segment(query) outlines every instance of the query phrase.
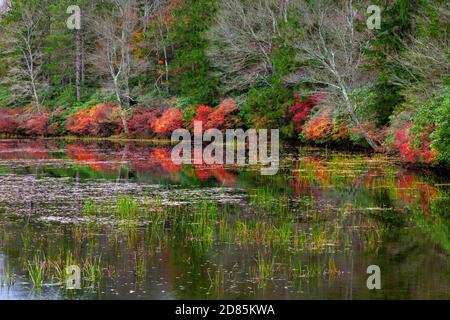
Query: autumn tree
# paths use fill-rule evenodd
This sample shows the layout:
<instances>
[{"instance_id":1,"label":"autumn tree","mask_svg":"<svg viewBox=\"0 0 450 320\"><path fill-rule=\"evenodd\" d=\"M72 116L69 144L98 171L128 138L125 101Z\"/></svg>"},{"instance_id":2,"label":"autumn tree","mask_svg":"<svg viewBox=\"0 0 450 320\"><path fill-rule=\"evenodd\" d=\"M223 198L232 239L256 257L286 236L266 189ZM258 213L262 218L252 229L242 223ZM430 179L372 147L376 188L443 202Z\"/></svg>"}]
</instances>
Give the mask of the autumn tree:
<instances>
[{"instance_id":1,"label":"autumn tree","mask_svg":"<svg viewBox=\"0 0 450 320\"><path fill-rule=\"evenodd\" d=\"M281 20L287 22L289 11L289 0L222 0L213 26L208 35L211 45L208 54L213 65L219 70L221 81L227 91L248 89L251 85L267 81L274 70L272 59L272 51L275 46L275 38L281 36L279 24Z\"/></svg>"},{"instance_id":2,"label":"autumn tree","mask_svg":"<svg viewBox=\"0 0 450 320\"><path fill-rule=\"evenodd\" d=\"M120 106L121 121L126 135L129 132L126 119L131 104L134 100L131 94L131 79L145 66L144 61L133 55L133 44L135 33L139 25L138 4L136 0L107 0L104 7L97 11L89 18L91 26L97 35L97 50L91 53L91 63L96 66L99 72L107 78L106 84L114 93L117 102Z\"/></svg>"},{"instance_id":3,"label":"autumn tree","mask_svg":"<svg viewBox=\"0 0 450 320\"><path fill-rule=\"evenodd\" d=\"M297 4L297 10L302 31L292 40L291 45L298 50L298 56L303 66L286 78L286 82L297 83L303 83L313 86L319 91L324 91L328 93L328 97L337 105L342 105L346 112L372 149L379 150L380 146L370 137L366 129L356 114L356 105L351 95L355 90L364 86L371 77L364 70L364 65L366 61L365 51L368 47L371 36L370 30L366 27L364 15L359 11L352 0L344 0L336 1L320 0L312 2L299 0ZM361 6L365 11L368 6Z\"/></svg>"},{"instance_id":4,"label":"autumn tree","mask_svg":"<svg viewBox=\"0 0 450 320\"><path fill-rule=\"evenodd\" d=\"M46 86L47 79L43 75L42 67L44 62L43 57L42 43L48 20L46 13L46 9L47 1L15 0L10 3L10 8L6 15L4 15L0 28L0 44L3 50L2 55L8 65L7 76L3 81L11 88L14 100L23 100L31 99L34 103L38 112L42 112L43 95L43 91Z\"/></svg>"}]
</instances>

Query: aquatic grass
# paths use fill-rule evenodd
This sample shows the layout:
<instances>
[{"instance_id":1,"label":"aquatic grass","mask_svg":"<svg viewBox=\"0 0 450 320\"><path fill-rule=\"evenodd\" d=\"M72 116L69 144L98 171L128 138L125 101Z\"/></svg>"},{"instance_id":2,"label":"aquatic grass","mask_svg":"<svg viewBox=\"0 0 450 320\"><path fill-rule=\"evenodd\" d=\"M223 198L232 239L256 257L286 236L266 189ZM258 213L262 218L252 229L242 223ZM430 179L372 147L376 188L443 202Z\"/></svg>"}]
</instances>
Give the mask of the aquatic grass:
<instances>
[{"instance_id":1,"label":"aquatic grass","mask_svg":"<svg viewBox=\"0 0 450 320\"><path fill-rule=\"evenodd\" d=\"M41 288L44 281L45 276L46 272L46 263L45 259L41 259L40 255L36 255L32 260L28 260L27 263L27 267L28 275L33 284L34 288L39 289Z\"/></svg>"},{"instance_id":2,"label":"aquatic grass","mask_svg":"<svg viewBox=\"0 0 450 320\"><path fill-rule=\"evenodd\" d=\"M265 257L261 251L258 251L257 264L257 279L259 283L261 286L265 286L267 281L272 279L274 274L275 260L276 259L272 258Z\"/></svg>"},{"instance_id":3,"label":"aquatic grass","mask_svg":"<svg viewBox=\"0 0 450 320\"><path fill-rule=\"evenodd\" d=\"M147 273L145 258L144 256L137 257L139 256L136 253L135 255L135 270L136 282L141 284L144 283L144 282L146 278L146 271Z\"/></svg>"},{"instance_id":4,"label":"aquatic grass","mask_svg":"<svg viewBox=\"0 0 450 320\"><path fill-rule=\"evenodd\" d=\"M97 214L97 206L96 202L92 199L88 199L83 202L83 206L82 211L83 216L87 216L89 217L93 216Z\"/></svg>"},{"instance_id":5,"label":"aquatic grass","mask_svg":"<svg viewBox=\"0 0 450 320\"><path fill-rule=\"evenodd\" d=\"M3 270L2 269L2 273L0 276L0 287L2 288L6 286L8 290L15 285L15 275L9 264L9 262Z\"/></svg>"},{"instance_id":6,"label":"aquatic grass","mask_svg":"<svg viewBox=\"0 0 450 320\"><path fill-rule=\"evenodd\" d=\"M217 271L216 271L211 275L210 269L207 271L210 284L210 286L208 292L210 292L212 288L213 289L218 297L223 293L225 286L225 272L223 268L223 266L220 266Z\"/></svg>"},{"instance_id":7,"label":"aquatic grass","mask_svg":"<svg viewBox=\"0 0 450 320\"><path fill-rule=\"evenodd\" d=\"M91 288L94 288L99 286L104 274L103 275L103 270L101 266L101 256L97 257L88 257L84 260L83 261L83 268L82 272L83 276L83 279L90 284Z\"/></svg>"},{"instance_id":8,"label":"aquatic grass","mask_svg":"<svg viewBox=\"0 0 450 320\"><path fill-rule=\"evenodd\" d=\"M335 261L333 257L330 257L328 261L328 267L326 272L330 277L335 276L339 274L340 273L336 265Z\"/></svg>"},{"instance_id":9,"label":"aquatic grass","mask_svg":"<svg viewBox=\"0 0 450 320\"><path fill-rule=\"evenodd\" d=\"M278 227L274 227L276 236L276 240L282 244L290 244L292 235L292 228L291 224L287 224L287 223Z\"/></svg>"},{"instance_id":10,"label":"aquatic grass","mask_svg":"<svg viewBox=\"0 0 450 320\"><path fill-rule=\"evenodd\" d=\"M137 217L140 213L140 205L138 201L133 198L129 196L119 196L116 200L116 216L120 218L121 219L129 220Z\"/></svg>"}]
</instances>

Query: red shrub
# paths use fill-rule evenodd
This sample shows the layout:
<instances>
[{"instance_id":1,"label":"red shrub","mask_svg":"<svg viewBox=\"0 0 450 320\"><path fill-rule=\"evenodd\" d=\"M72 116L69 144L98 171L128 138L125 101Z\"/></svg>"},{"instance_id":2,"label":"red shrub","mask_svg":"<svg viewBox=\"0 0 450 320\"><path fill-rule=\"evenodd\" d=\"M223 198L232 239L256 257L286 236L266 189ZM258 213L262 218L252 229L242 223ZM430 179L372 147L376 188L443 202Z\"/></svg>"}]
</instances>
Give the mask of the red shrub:
<instances>
[{"instance_id":1,"label":"red shrub","mask_svg":"<svg viewBox=\"0 0 450 320\"><path fill-rule=\"evenodd\" d=\"M327 138L332 134L333 128L333 121L329 112L323 112L319 117L312 119L302 128L305 138L311 140L323 140Z\"/></svg>"},{"instance_id":2,"label":"red shrub","mask_svg":"<svg viewBox=\"0 0 450 320\"><path fill-rule=\"evenodd\" d=\"M429 135L432 131L432 127L425 128L421 134L417 138L419 141L420 146L415 146L414 139L413 135L408 130L413 127L412 123L408 123L408 125L404 128L395 133L395 140L393 146L397 149L400 156L404 161L414 163L419 162L430 163L434 161L437 155L435 151L431 149L431 140Z\"/></svg>"},{"instance_id":3,"label":"red shrub","mask_svg":"<svg viewBox=\"0 0 450 320\"><path fill-rule=\"evenodd\" d=\"M111 103L105 103L80 111L68 118L66 125L66 129L71 133L78 135L105 136L112 135L120 129L119 107Z\"/></svg>"},{"instance_id":4,"label":"red shrub","mask_svg":"<svg viewBox=\"0 0 450 320\"><path fill-rule=\"evenodd\" d=\"M239 111L239 107L235 101L231 99L225 99L219 107L208 115L206 123L204 125L204 129L208 129L215 128L222 130L234 128L238 127L240 125L240 121L239 117L234 114Z\"/></svg>"},{"instance_id":5,"label":"red shrub","mask_svg":"<svg viewBox=\"0 0 450 320\"><path fill-rule=\"evenodd\" d=\"M368 137L374 141L375 141L381 145L385 141L386 137L386 132L385 128L377 128L373 122L365 122L361 124L364 129L364 130ZM352 129L352 133L354 134L358 134L362 135L362 131L360 127L356 126L355 125Z\"/></svg>"},{"instance_id":6,"label":"red shrub","mask_svg":"<svg viewBox=\"0 0 450 320\"><path fill-rule=\"evenodd\" d=\"M183 127L183 116L182 112L178 109L174 108L171 108L166 111L158 118L152 123L152 128L155 133L165 136L168 136L175 130Z\"/></svg>"},{"instance_id":7,"label":"red shrub","mask_svg":"<svg viewBox=\"0 0 450 320\"><path fill-rule=\"evenodd\" d=\"M19 126L17 119L17 110L15 110L7 108L1 108L0 111L0 133L5 134L16 134Z\"/></svg>"},{"instance_id":8,"label":"red shrub","mask_svg":"<svg viewBox=\"0 0 450 320\"><path fill-rule=\"evenodd\" d=\"M22 132L26 135L31 136L39 136L46 135L48 132L48 127L50 118L50 114L41 114L39 115L31 115L26 117L19 127Z\"/></svg>"},{"instance_id":9,"label":"red shrub","mask_svg":"<svg viewBox=\"0 0 450 320\"><path fill-rule=\"evenodd\" d=\"M307 119L310 111L316 106L322 103L326 96L324 93L317 93L304 100L300 100L297 94L295 97L295 104L291 106L289 111L294 114L292 119L294 123L294 127L296 132L302 132L303 126Z\"/></svg>"},{"instance_id":10,"label":"red shrub","mask_svg":"<svg viewBox=\"0 0 450 320\"><path fill-rule=\"evenodd\" d=\"M192 127L195 121L200 122L202 122L203 127L204 126L208 120L209 115L213 112L213 109L211 107L204 105L200 105L202 106L197 107L196 115L194 119L192 121Z\"/></svg>"},{"instance_id":11,"label":"red shrub","mask_svg":"<svg viewBox=\"0 0 450 320\"><path fill-rule=\"evenodd\" d=\"M161 115L160 110L149 110L145 108L139 108L134 111L132 116L127 122L130 135L134 137L144 137L148 136L151 132L151 128L157 117Z\"/></svg>"}]
</instances>

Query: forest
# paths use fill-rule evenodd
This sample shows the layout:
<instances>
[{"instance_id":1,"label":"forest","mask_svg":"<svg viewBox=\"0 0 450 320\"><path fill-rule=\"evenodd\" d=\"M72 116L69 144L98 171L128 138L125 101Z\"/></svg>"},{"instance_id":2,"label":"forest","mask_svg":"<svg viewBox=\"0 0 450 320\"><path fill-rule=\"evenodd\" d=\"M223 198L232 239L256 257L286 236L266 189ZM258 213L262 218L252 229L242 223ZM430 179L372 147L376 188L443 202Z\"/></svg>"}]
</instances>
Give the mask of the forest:
<instances>
[{"instance_id":1,"label":"forest","mask_svg":"<svg viewBox=\"0 0 450 320\"><path fill-rule=\"evenodd\" d=\"M363 1L341 0L115 0L2 0L0 4L0 135L4 137L48 137L67 136L90 137L122 137L140 139L167 139L176 128L193 129L193 121L202 121L204 129L252 128L279 129L282 139L297 144L366 149L395 156L407 163L450 166L449 23L448 3L443 0L379 0ZM374 5L380 8L380 28L369 28L368 21L373 13L367 9ZM69 8L80 8L79 25L71 29L69 22L76 11Z\"/></svg>"}]
</instances>

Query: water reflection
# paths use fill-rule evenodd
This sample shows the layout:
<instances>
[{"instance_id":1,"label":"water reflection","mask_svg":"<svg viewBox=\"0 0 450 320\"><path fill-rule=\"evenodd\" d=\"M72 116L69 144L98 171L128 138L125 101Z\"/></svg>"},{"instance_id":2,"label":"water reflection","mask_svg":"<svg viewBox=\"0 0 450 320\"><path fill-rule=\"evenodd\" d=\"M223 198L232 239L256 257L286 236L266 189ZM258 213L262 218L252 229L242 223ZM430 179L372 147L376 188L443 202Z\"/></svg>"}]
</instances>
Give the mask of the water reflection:
<instances>
[{"instance_id":1,"label":"water reflection","mask_svg":"<svg viewBox=\"0 0 450 320\"><path fill-rule=\"evenodd\" d=\"M204 298L289 299L450 298L450 292L450 218L448 212L450 201L448 178L423 171L410 171L400 168L384 157L313 150L285 154L282 158L282 169L277 176L261 176L257 169L201 165L182 166L173 164L170 158L170 148L139 143L88 142L53 140L0 140L0 297L8 299L83 299L87 298L180 299ZM383 290L375 292L366 289L366 267L372 264L380 265L382 272ZM82 273L82 290L66 290L64 268L73 264L80 266Z\"/></svg>"}]
</instances>

